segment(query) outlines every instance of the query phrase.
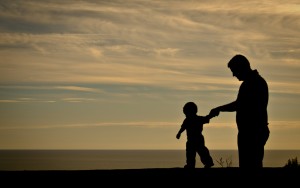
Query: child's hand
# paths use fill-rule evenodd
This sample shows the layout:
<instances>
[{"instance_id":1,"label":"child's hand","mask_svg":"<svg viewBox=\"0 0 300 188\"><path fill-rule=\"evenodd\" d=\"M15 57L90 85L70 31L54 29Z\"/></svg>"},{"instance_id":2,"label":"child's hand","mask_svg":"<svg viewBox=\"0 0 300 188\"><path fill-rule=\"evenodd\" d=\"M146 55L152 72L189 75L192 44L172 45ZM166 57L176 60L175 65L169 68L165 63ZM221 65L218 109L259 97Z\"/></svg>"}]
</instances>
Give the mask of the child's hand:
<instances>
[{"instance_id":1,"label":"child's hand","mask_svg":"<svg viewBox=\"0 0 300 188\"><path fill-rule=\"evenodd\" d=\"M178 133L176 136L177 139L180 139L181 134Z\"/></svg>"},{"instance_id":2,"label":"child's hand","mask_svg":"<svg viewBox=\"0 0 300 188\"><path fill-rule=\"evenodd\" d=\"M218 108L215 108L211 110L209 114L209 116L214 117L219 115L220 111Z\"/></svg>"},{"instance_id":3,"label":"child's hand","mask_svg":"<svg viewBox=\"0 0 300 188\"><path fill-rule=\"evenodd\" d=\"M216 117L211 114L207 114L209 115L204 116L210 120L211 119L214 117Z\"/></svg>"}]
</instances>

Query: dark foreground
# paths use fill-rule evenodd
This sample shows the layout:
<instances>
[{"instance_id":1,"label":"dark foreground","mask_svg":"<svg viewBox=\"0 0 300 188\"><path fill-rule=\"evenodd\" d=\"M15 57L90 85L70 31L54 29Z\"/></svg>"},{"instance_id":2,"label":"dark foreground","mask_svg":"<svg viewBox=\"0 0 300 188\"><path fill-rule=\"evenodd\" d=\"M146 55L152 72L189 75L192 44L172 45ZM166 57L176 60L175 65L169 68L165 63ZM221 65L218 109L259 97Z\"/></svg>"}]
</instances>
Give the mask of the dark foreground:
<instances>
[{"instance_id":1,"label":"dark foreground","mask_svg":"<svg viewBox=\"0 0 300 188\"><path fill-rule=\"evenodd\" d=\"M190 170L181 168L155 168L153 169L142 169L98 170L68 170L32 171L0 171L0 176L1 184L10 187L17 185L24 187L33 186L43 187L52 186L64 186L68 187L72 186L93 187L104 187L116 186L120 187L124 186L145 187L160 187L161 185L178 186L192 185L197 187L203 185L207 185L234 186L232 185L247 186L252 185L261 187L261 185L283 185L300 186L300 168L264 168L259 171L243 171L238 168L213 168L209 169L199 168Z\"/></svg>"}]
</instances>

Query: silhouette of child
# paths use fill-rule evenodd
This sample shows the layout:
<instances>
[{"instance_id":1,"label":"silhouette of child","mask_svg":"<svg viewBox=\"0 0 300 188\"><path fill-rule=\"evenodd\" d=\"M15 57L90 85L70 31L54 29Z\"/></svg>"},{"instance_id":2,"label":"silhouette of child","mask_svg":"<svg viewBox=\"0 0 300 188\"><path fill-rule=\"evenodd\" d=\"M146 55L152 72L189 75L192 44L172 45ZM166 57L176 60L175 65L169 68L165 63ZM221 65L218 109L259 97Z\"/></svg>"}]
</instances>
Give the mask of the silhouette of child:
<instances>
[{"instance_id":1,"label":"silhouette of child","mask_svg":"<svg viewBox=\"0 0 300 188\"><path fill-rule=\"evenodd\" d=\"M196 162L196 154L198 153L199 156L201 161L204 165L204 168L209 168L213 166L214 166L213 160L210 154L208 149L205 145L205 142L203 134L202 136L203 126L204 124L209 123L210 119L214 116L206 115L208 116L201 116L197 115L198 110L197 105L193 102L188 102L184 105L183 109L183 113L184 113L186 117L183 122L180 129L177 134L176 137L178 140L180 137L182 132L186 131L187 136L186 149L186 164L183 168L195 168Z\"/></svg>"}]
</instances>

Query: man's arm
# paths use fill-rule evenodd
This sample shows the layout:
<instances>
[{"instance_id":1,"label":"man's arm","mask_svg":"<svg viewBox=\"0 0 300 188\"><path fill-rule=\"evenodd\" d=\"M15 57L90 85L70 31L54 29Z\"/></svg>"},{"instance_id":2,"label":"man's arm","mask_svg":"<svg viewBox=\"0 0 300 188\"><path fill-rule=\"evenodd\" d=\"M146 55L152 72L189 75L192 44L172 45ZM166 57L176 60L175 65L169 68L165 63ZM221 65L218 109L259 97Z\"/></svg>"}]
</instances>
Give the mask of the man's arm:
<instances>
[{"instance_id":1,"label":"man's arm","mask_svg":"<svg viewBox=\"0 0 300 188\"><path fill-rule=\"evenodd\" d=\"M231 112L236 111L237 106L237 102L235 101L232 102L228 104L223 105L215 108L210 111L209 116L212 117L218 116L221 111L226 112Z\"/></svg>"}]
</instances>

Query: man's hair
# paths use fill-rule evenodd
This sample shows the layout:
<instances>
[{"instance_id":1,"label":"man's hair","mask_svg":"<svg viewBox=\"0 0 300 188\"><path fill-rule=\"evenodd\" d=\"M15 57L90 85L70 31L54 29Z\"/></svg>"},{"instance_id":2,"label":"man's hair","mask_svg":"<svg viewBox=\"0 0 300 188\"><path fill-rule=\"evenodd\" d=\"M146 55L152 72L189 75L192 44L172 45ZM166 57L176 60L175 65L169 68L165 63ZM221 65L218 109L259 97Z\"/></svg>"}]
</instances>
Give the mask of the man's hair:
<instances>
[{"instance_id":1,"label":"man's hair","mask_svg":"<svg viewBox=\"0 0 300 188\"><path fill-rule=\"evenodd\" d=\"M248 60L245 56L238 54L234 56L228 63L228 67L230 68L234 68L238 67L244 70L246 69L250 69L250 64Z\"/></svg>"},{"instance_id":2,"label":"man's hair","mask_svg":"<svg viewBox=\"0 0 300 188\"><path fill-rule=\"evenodd\" d=\"M188 102L184 105L183 110L183 112L186 114L196 114L198 110L197 105L193 102Z\"/></svg>"}]
</instances>

